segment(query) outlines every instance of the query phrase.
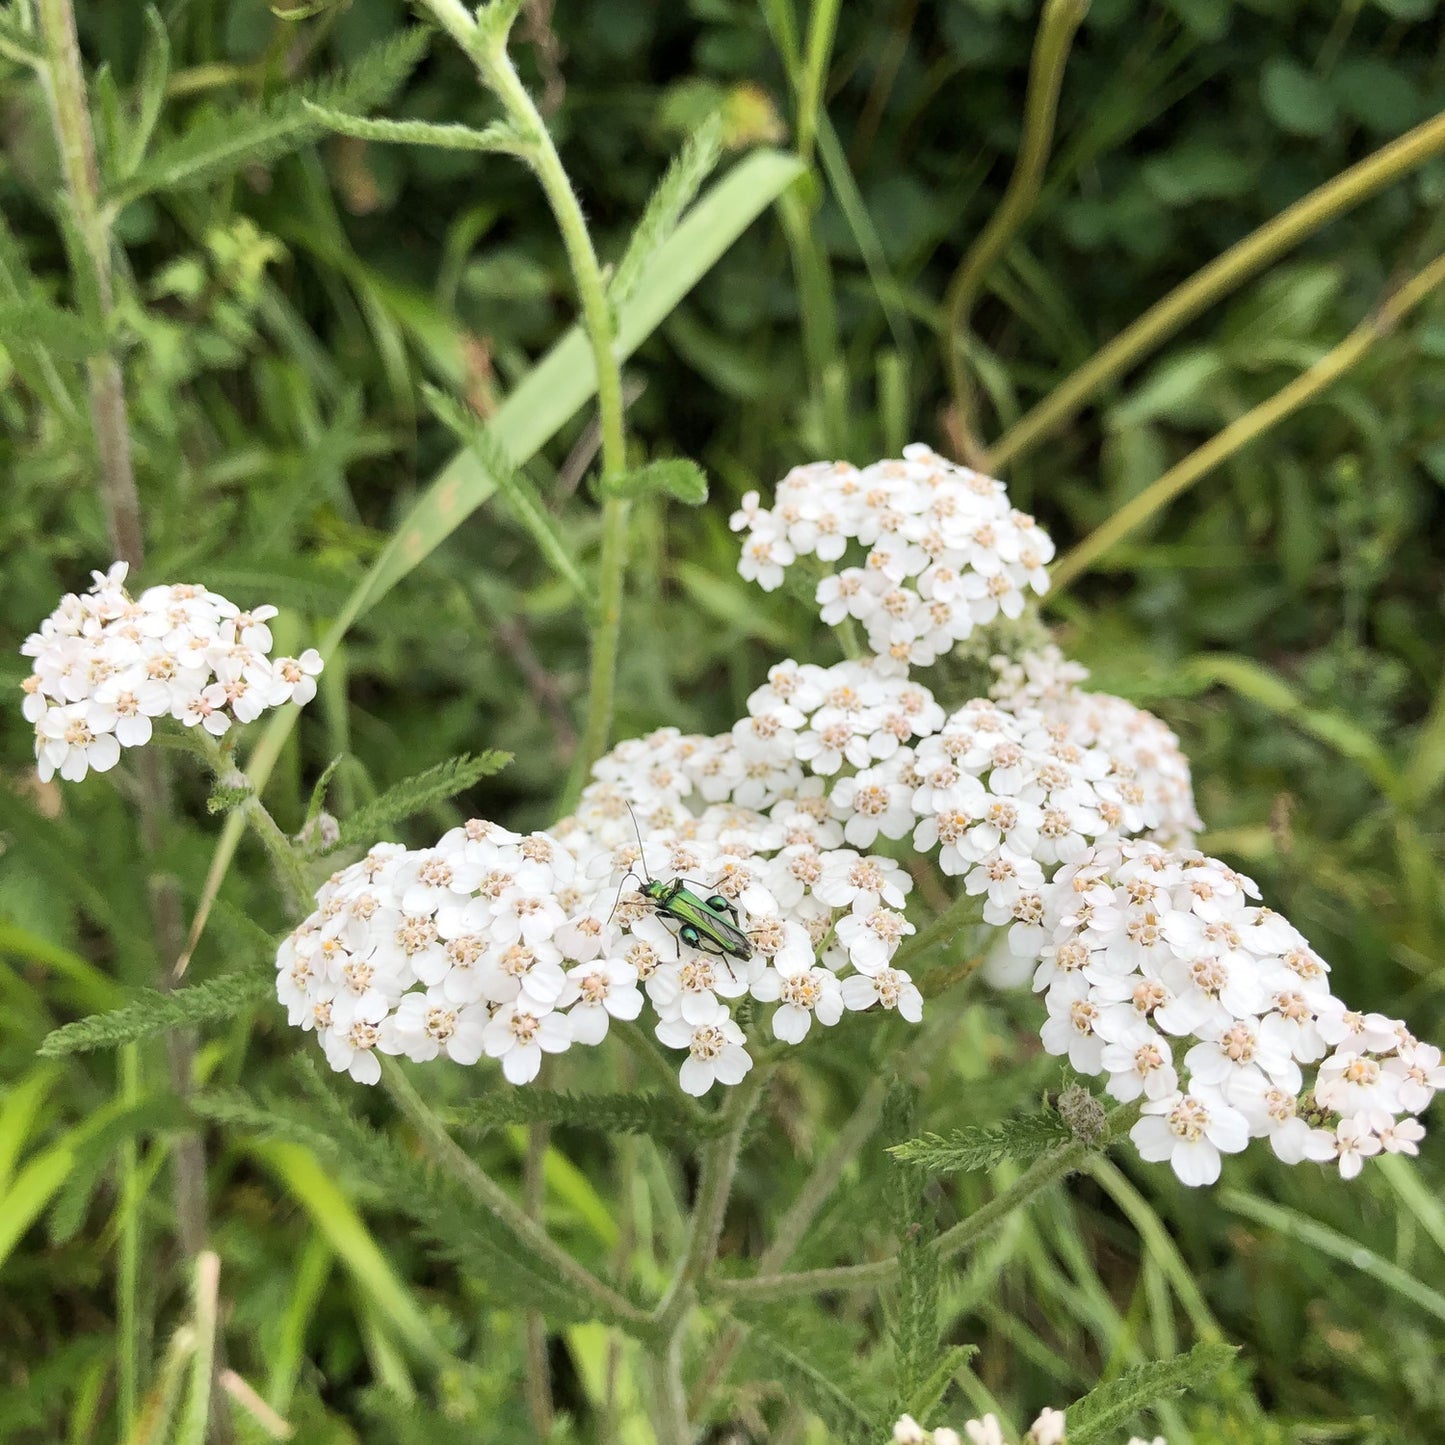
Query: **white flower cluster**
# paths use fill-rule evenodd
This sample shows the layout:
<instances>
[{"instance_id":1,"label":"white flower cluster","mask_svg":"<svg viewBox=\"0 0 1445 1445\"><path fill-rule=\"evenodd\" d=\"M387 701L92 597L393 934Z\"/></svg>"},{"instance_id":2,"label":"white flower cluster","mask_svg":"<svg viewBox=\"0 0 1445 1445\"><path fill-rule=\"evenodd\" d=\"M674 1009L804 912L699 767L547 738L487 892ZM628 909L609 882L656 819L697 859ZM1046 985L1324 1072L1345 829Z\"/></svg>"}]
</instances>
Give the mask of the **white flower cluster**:
<instances>
[{"instance_id":1,"label":"white flower cluster","mask_svg":"<svg viewBox=\"0 0 1445 1445\"><path fill-rule=\"evenodd\" d=\"M893 954L912 927L900 912L911 882L897 864L847 848L820 795L779 802L766 815L732 801L688 809L697 794L687 766L715 754L712 741L667 730L619 749L598 767L608 778L585 789L578 813L549 832L520 836L478 820L450 832L432 849L414 851L383 843L318 890L317 909L281 944L276 988L293 1024L316 1030L331 1066L369 1084L380 1077L376 1052L475 1063L483 1053L500 1060L505 1078L522 1085L537 1076L543 1053L602 1042L613 1018L635 1020L649 1002L657 1038L685 1052L679 1082L692 1095L741 1080L753 1063L732 1008L745 999L770 1005L773 1036L790 1044L854 1011L878 1005L916 1023L923 999L907 974L890 966ZM747 946L730 955L684 938L679 921L638 887L653 870L666 882L684 878L702 904L736 927Z\"/></svg>"},{"instance_id":2,"label":"white flower cluster","mask_svg":"<svg viewBox=\"0 0 1445 1445\"><path fill-rule=\"evenodd\" d=\"M323 661L313 648L296 658L271 658L272 636L266 623L278 610L268 605L248 611L197 584L154 586L133 599L124 588L128 565L116 562L107 573L93 572L93 585L85 594L68 594L20 650L33 660L34 673L23 681L25 718L34 725L37 766L42 782L57 774L77 782L89 771L105 772L117 763L122 748L139 747L151 740L154 719L167 716L220 737L235 723L252 721L268 708L312 699Z\"/></svg>"},{"instance_id":3,"label":"white flower cluster","mask_svg":"<svg viewBox=\"0 0 1445 1445\"><path fill-rule=\"evenodd\" d=\"M1121 805L1141 811L1143 835L1169 846L1188 847L1203 826L1195 809L1190 768L1175 734L1156 716L1112 695L1083 692L1079 685L1089 676L1086 667L1066 659L1056 646L1051 645L1013 660L997 656L992 662L998 677L990 695L1006 710L1021 714L1034 712L1063 729L1062 740L1082 748L1097 748L1108 757L1107 785Z\"/></svg>"},{"instance_id":4,"label":"white flower cluster","mask_svg":"<svg viewBox=\"0 0 1445 1445\"><path fill-rule=\"evenodd\" d=\"M1107 1091L1121 1101L1146 1100L1131 1135L1145 1160L1168 1161L1185 1184L1209 1184L1219 1177L1222 1154L1242 1151L1250 1139L1267 1139L1281 1161L1336 1161L1344 1178L1356 1176L1364 1158L1385 1151L1415 1154L1424 1131L1415 1117L1445 1083L1440 1050L1415 1040L1399 1020L1350 1011L1329 989L1328 966L1284 917L1256 903L1258 891L1252 880L1201 854L1141 841L1101 846L1061 868L1043 892L1043 916L1037 924L1011 928L1009 945L1020 956L1038 960L1033 987L1045 994L1044 1046L1082 1074L1107 1077Z\"/></svg>"},{"instance_id":5,"label":"white flower cluster","mask_svg":"<svg viewBox=\"0 0 1445 1445\"><path fill-rule=\"evenodd\" d=\"M952 463L920 443L905 447L902 459L880 461L860 470L847 463L816 463L794 468L778 485L774 507L762 508L757 492L748 493L731 523L734 530L746 532L739 573L769 591L782 585L786 569L800 557L813 556L826 563L847 561L850 544L856 544L857 565L847 565L818 583L816 597L824 621L835 625L850 617L863 625L872 651L909 666L927 666L982 624L1022 614L1028 590L1044 593L1054 544L1031 516L1010 507L1003 483Z\"/></svg>"},{"instance_id":6,"label":"white flower cluster","mask_svg":"<svg viewBox=\"0 0 1445 1445\"><path fill-rule=\"evenodd\" d=\"M895 1424L892 1438L895 1445L962 1445L965 1440L971 1445L1009 1445L998 1418L991 1412L980 1418L964 1422L963 1435L948 1427L940 1427L932 1431L924 1430L911 1415L904 1415ZM1045 1407L1018 1445L1066 1445L1066 1421L1064 1412ZM1127 1445L1167 1445L1162 1436L1156 1436L1151 1442L1132 1436Z\"/></svg>"}]
</instances>

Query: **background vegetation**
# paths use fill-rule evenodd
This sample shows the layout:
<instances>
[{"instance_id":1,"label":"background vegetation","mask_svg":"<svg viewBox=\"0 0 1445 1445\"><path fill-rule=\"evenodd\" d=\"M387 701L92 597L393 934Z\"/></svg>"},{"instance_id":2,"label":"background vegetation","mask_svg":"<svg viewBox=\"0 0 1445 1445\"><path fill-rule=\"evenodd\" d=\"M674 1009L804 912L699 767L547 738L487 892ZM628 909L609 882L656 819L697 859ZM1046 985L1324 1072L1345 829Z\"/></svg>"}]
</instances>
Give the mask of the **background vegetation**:
<instances>
[{"instance_id":1,"label":"background vegetation","mask_svg":"<svg viewBox=\"0 0 1445 1445\"><path fill-rule=\"evenodd\" d=\"M1039 9L1031 0L891 0L877 4L532 0L512 48L556 136L606 260L615 260L668 159L699 121L720 110L729 168L760 147L797 156L800 177L775 205L761 182L702 213L720 258L691 234L685 300L649 276L653 328L625 368L637 454L696 457L713 484L701 510L651 500L635 508L616 731L724 728L777 657L831 655L784 595L765 600L738 579L726 518L737 496L820 454L867 461L915 438L994 465L1067 550L1135 501L1143 523L1087 560L1050 608L1097 682L1166 716L1194 760L1207 849L1248 870L1334 964L1338 993L1444 1037L1440 791L1445 778L1441 487L1445 479L1445 310L1426 302L1388 328L1367 324L1396 287L1445 250L1445 122L1259 265L1236 268L1043 432L1016 423L1147 309L1258 227L1445 107L1445 51L1431 0L1093 0L1068 56L1042 182L990 265L975 245L1004 206L1019 155ZM564 255L534 178L506 158L324 138L297 96L329 76L329 101L415 119L485 123L493 114L462 57L437 38L423 55L398 52L402 5L188 0L146 25L133 7L84 3L78 13L118 239L116 315L148 550L145 580L200 579L240 601L283 603L282 646L318 640L379 557L397 584L354 625L278 764L267 796L284 826L300 827L312 782L338 753L331 805L343 815L420 766L491 746L517 757L456 807L523 826L548 822L585 711L586 639L570 594L496 498L414 566L391 539L457 444L422 398L430 382L492 417L575 316ZM1171 1441L1429 1442L1445 1437L1445 1151L1434 1136L1416 1168L1378 1169L1352 1187L1251 1156L1229 1161L1220 1191L1183 1192L1159 1169L1102 1166L1054 1192L942 1282L944 1338L980 1347L949 1397L956 1416L994 1397L1017 1416L1201 1338L1244 1346L1220 1388L1171 1407ZM13 689L0 786L0 1441L117 1439L116 1341L132 1340L143 1386L163 1379L167 1340L191 1310L168 1169L183 1131L161 1047L38 1060L46 1032L157 978L143 862L124 786L37 787ZM233 1123L204 1125L209 1238L220 1256L226 1361L309 1441L536 1440L524 1379L525 1314L466 1268L431 1253L378 1176ZM109 555L79 358L95 348L57 223L58 162L21 15L0 27L1 340L0 683L20 682L20 639ZM549 1228L599 1264L631 1240L644 1284L688 1150L559 1127L545 1163ZM781 1400L830 1365L866 1398L888 1397L892 1300L833 1299L825 1318L758 1320L717 1439L801 1439ZM753 1249L870 1081L855 1042L818 1049L768 1097L762 1144L746 1158L723 1252ZM1033 1006L972 991L918 1099L913 1132L996 1118L1060 1081L1037 1051ZM582 483L596 446L583 393L556 386L502 415L503 430L585 565L595 556L597 512ZM636 1360L586 1324L548 1336L559 1440L639 1439ZM203 1088L303 1101L297 1037L265 1002L203 1032L194 1065ZM270 964L255 935L290 925L261 855L242 845L190 977ZM1150 485L1322 358L1366 322L1336 381L1159 506ZM893 1177L878 1146L873 1140L796 1258L801 1265L864 1257ZM220 828L199 783L184 786L159 859L194 909ZM965 1213L1012 1177L1009 1166L929 1184L929 1208ZM520 1177L523 1134L506 1127L464 1137L497 1173ZM431 1069L425 1087L453 1105L490 1087L492 1072ZM345 1088L343 1108L404 1137L387 1098ZM447 805L404 830L421 843L458 812Z\"/></svg>"}]
</instances>

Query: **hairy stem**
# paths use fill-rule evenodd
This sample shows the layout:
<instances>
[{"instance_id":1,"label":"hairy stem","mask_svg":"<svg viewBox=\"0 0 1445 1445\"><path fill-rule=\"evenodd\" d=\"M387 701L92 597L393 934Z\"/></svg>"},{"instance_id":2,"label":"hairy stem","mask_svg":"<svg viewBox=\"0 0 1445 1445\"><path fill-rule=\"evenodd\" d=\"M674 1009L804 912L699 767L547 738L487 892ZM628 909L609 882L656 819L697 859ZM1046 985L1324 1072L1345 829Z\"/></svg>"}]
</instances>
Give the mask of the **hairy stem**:
<instances>
[{"instance_id":1,"label":"hairy stem","mask_svg":"<svg viewBox=\"0 0 1445 1445\"><path fill-rule=\"evenodd\" d=\"M1441 256L1403 285L1338 345L1275 394L1228 425L1125 504L1060 560L1051 572L1051 593L1058 593L1121 540L1203 476L1304 405L1313 400L1358 363L1435 289L1445 282L1445 258Z\"/></svg>"},{"instance_id":2,"label":"hairy stem","mask_svg":"<svg viewBox=\"0 0 1445 1445\"><path fill-rule=\"evenodd\" d=\"M1118 1106L1107 1115L1107 1131L1098 1143L1076 1137L1061 1144L1036 1160L1013 1184L943 1234L930 1246L943 1261L972 1249L1013 1213L1066 1175L1083 1167L1094 1149L1107 1147L1121 1138L1139 1115L1139 1105L1131 1103ZM865 1264L756 1276L745 1279L714 1282L712 1292L725 1299L752 1302L884 1286L897 1280L900 1269L897 1255Z\"/></svg>"},{"instance_id":3,"label":"hairy stem","mask_svg":"<svg viewBox=\"0 0 1445 1445\"><path fill-rule=\"evenodd\" d=\"M983 897L964 892L959 895L946 911L916 933L904 941L891 961L891 967L906 968L909 963L925 954L934 947L951 939L962 929L982 919Z\"/></svg>"},{"instance_id":4,"label":"hairy stem","mask_svg":"<svg viewBox=\"0 0 1445 1445\"><path fill-rule=\"evenodd\" d=\"M99 324L108 327L114 303L110 259L110 238L100 206L98 166L71 0L37 0L37 19L48 62L41 71L65 181L66 194L89 272L87 291L92 293L100 309ZM100 463L98 483L114 556L138 568L143 560L144 549L140 509L132 465L122 373L117 358L110 351L86 360L91 412Z\"/></svg>"},{"instance_id":5,"label":"hairy stem","mask_svg":"<svg viewBox=\"0 0 1445 1445\"><path fill-rule=\"evenodd\" d=\"M93 298L102 328L110 327L114 303L109 230L101 208L95 146L71 0L35 0L35 12L47 62L40 70L65 183L66 196L80 249L73 257L78 291ZM121 368L113 352L89 358L85 368L99 463L98 490L114 555L136 571L144 563L144 546ZM172 811L169 773L164 757L155 750L141 749L136 764L140 785L141 848L148 865L147 892L155 943L162 962L160 987L169 988L172 968L185 943L177 879L155 867ZM200 1135L190 1130L177 1136L173 1148L177 1229L182 1250L194 1258L205 1248L207 1235L206 1162ZM135 1314L131 1280L124 1256L138 1241L128 1237L123 1246L121 1315L128 1326L120 1340L122 1388L133 1397ZM166 1040L171 1091L183 1103L193 1088L194 1039L187 1031L171 1031ZM229 1413L219 1397L207 1411L212 1435L223 1441L230 1439ZM218 1347L212 1377L222 1358Z\"/></svg>"},{"instance_id":6,"label":"hairy stem","mask_svg":"<svg viewBox=\"0 0 1445 1445\"><path fill-rule=\"evenodd\" d=\"M554 1414L547 1353L545 1320L539 1310L529 1310L525 1322L526 1348L526 1396L533 1429L540 1441L549 1439L552 1431ZM550 1127L542 1122L529 1125L524 1181L524 1204L528 1215L541 1226L545 1197L544 1165L550 1138Z\"/></svg>"},{"instance_id":7,"label":"hairy stem","mask_svg":"<svg viewBox=\"0 0 1445 1445\"><path fill-rule=\"evenodd\" d=\"M1445 116L1445 112L1421 124L1285 209L1176 288L1090 358L1008 430L985 454L988 469L997 470L1063 426L1082 409L1089 397L1128 370L1193 319L1315 231L1445 149Z\"/></svg>"},{"instance_id":8,"label":"hairy stem","mask_svg":"<svg viewBox=\"0 0 1445 1445\"><path fill-rule=\"evenodd\" d=\"M1058 103L1065 65L1077 30L1087 12L1088 0L1047 0L1033 47L1026 98L1023 134L1015 168L1002 201L958 267L945 296L945 351L961 436L973 436L972 397L965 360L970 313L985 278L1034 208L1052 147Z\"/></svg>"},{"instance_id":9,"label":"hairy stem","mask_svg":"<svg viewBox=\"0 0 1445 1445\"><path fill-rule=\"evenodd\" d=\"M388 1059L382 1075L385 1086L406 1117L418 1131L432 1157L471 1190L473 1194L522 1245L600 1307L601 1312L625 1324L635 1333L650 1333L651 1317L594 1275L548 1237L544 1229L459 1147L395 1062Z\"/></svg>"},{"instance_id":10,"label":"hairy stem","mask_svg":"<svg viewBox=\"0 0 1445 1445\"><path fill-rule=\"evenodd\" d=\"M472 59L485 86L496 96L527 143L526 157L541 184L563 240L594 362L600 427L603 518L598 592L599 614L593 632L586 721L568 791L569 806L594 763L606 749L612 721L622 611L628 503L610 493L608 484L626 470L625 418L620 365L616 350L615 318L607 299L602 270L576 194L543 119L507 54L505 33L475 20L459 0L418 0L421 5Z\"/></svg>"}]
</instances>

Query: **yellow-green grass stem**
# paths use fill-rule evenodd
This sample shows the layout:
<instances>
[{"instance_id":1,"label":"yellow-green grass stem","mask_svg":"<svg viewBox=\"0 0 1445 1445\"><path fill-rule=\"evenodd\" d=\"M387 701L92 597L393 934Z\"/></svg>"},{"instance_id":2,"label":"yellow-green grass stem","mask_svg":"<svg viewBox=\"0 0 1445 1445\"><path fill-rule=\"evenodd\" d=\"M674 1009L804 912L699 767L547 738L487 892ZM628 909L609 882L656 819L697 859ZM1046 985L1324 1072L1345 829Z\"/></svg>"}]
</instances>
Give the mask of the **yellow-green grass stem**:
<instances>
[{"instance_id":1,"label":"yellow-green grass stem","mask_svg":"<svg viewBox=\"0 0 1445 1445\"><path fill-rule=\"evenodd\" d=\"M1441 256L1402 286L1333 349L1279 391L1229 424L1139 493L1061 558L1051 570L1050 597L1058 594L1120 542L1205 475L1316 398L1359 363L1379 341L1391 334L1404 318L1445 281L1445 256Z\"/></svg>"},{"instance_id":2,"label":"yellow-green grass stem","mask_svg":"<svg viewBox=\"0 0 1445 1445\"><path fill-rule=\"evenodd\" d=\"M1087 360L986 450L986 466L995 472L1061 428L1080 411L1089 398L1157 348L1200 314L1323 226L1445 150L1445 115L1444 111L1390 143L1294 203L1182 283Z\"/></svg>"}]
</instances>

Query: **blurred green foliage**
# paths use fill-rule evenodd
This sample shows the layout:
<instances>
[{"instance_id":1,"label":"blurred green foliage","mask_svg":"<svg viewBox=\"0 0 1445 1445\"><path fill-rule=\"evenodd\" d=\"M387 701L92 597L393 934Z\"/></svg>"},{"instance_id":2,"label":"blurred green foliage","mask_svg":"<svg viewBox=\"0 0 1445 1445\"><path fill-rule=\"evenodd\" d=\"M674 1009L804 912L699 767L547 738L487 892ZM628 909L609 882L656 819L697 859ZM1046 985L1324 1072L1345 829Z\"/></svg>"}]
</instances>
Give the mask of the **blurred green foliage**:
<instances>
[{"instance_id":1,"label":"blurred green foliage","mask_svg":"<svg viewBox=\"0 0 1445 1445\"><path fill-rule=\"evenodd\" d=\"M574 317L562 249L531 176L507 159L301 136L258 161L147 185L131 153L148 36L133 7L83 3L79 15L108 175L120 178L120 335L150 555L145 580L196 577L243 602L279 602L282 647L312 643L456 443L421 398L431 382L489 413ZM1340 994L1442 1036L1443 880L1445 309L1425 307L1333 389L1172 504L1055 604L1068 647L1111 689L1160 711L1193 757L1208 847L1250 871L1331 960ZM779 213L754 224L626 367L638 452L697 458L713 484L704 510L650 503L636 509L617 731L724 728L777 657L830 655L787 596L761 597L738 580L726 516L735 497L820 454L866 461L916 437L951 448L940 297L1009 180L1038 6L1031 0L892 0L841 8L813 169ZM1346 166L1445 107L1437 6L1425 0L1094 0L1064 74L1056 147L1038 205L984 285L969 342L985 445L1173 285ZM90 1128L117 1088L113 1058L35 1062L46 1031L156 977L131 811L101 780L61 795L30 782L29 733L11 710L0 751L0 1387L0 1441L112 1440L116 1139L144 1136L147 1347L158 1359L185 1301L160 1170L172 1135L159 1060L145 1062L146 1114ZM1445 1437L1441 1324L1369 1277L1147 1170L1131 1169L1201 1293L1191 1311L1098 1178L1076 1179L942 1281L936 1306L950 1341L980 1345L962 1402L1063 1403L1109 1372L1186 1347L1210 1320L1245 1349L1229 1389L1177 1408L1178 1440L1428 1442ZM405 1221L248 1135L212 1129L210 1190L232 1364L314 1440L534 1440L521 1402L521 1318L416 1240ZM586 638L571 597L503 507L490 503L357 625L284 754L269 795L283 824L299 827L315 776L340 753L332 800L347 814L402 777L457 753L500 747L517 761L464 799L471 810L524 826L548 821L582 709ZM1012 494L1069 546L1210 435L1314 362L1445 243L1445 159L1436 157L1342 217L1195 322L1006 471ZM698 120L720 109L729 150L799 138L787 64L808 28L792 0L531 2L517 34L518 59L549 117L606 259L615 261L665 163ZM0 684L20 681L19 640L108 554L80 370L25 345L24 322L75 306L52 204L58 173L41 94L25 67L3 58L0 272L34 271L33 297L4 281L0 408ZM269 9L257 0L191 0L162 7L171 67L150 153L242 124L249 106L285 107L300 83L359 66L408 21L394 0ZM1259 1157L1229 1162L1227 1181L1327 1225L1427 1280L1442 1280L1444 1153L1432 1137L1412 1195L1380 1175L1355 1187L1317 1183ZM920 1129L989 1123L1058 1074L992 1075L1035 1054L1032 1002L1008 998L974 1004L917 1114ZM857 1040L823 1043L768 1107L794 1157L745 1164L729 1246L747 1245L859 1095ZM291 1094L294 1038L265 1006L203 1042L198 1067L207 1082ZM275 932L287 926L262 858L245 847L194 967L202 979L256 956L238 913ZM482 125L493 117L460 56L435 41L384 114ZM525 469L581 556L591 556L595 514L579 486L591 450L585 413ZM591 1326L551 1338L563 1439L599 1439L607 1343ZM851 1257L887 1214L883 1156L872 1155L800 1251L801 1266ZM758 1322L730 1438L766 1439L785 1372L768 1337L808 1352L807 1330ZM577 1175L554 1189L554 1232L573 1240L616 1207L598 1140L559 1131ZM195 900L216 833L199 781L186 791L164 860ZM859 1391L887 1394L879 1312L836 1310L845 1339L871 1355ZM669 1160L644 1141L633 1156L665 1238ZM949 1209L966 1214L987 1187L971 1175L947 1182ZM517 1152L505 1133L477 1145L504 1172ZM441 807L414 825L417 842L455 814ZM357 1272L374 1236L386 1274ZM68 357L95 344L77 321Z\"/></svg>"}]
</instances>

